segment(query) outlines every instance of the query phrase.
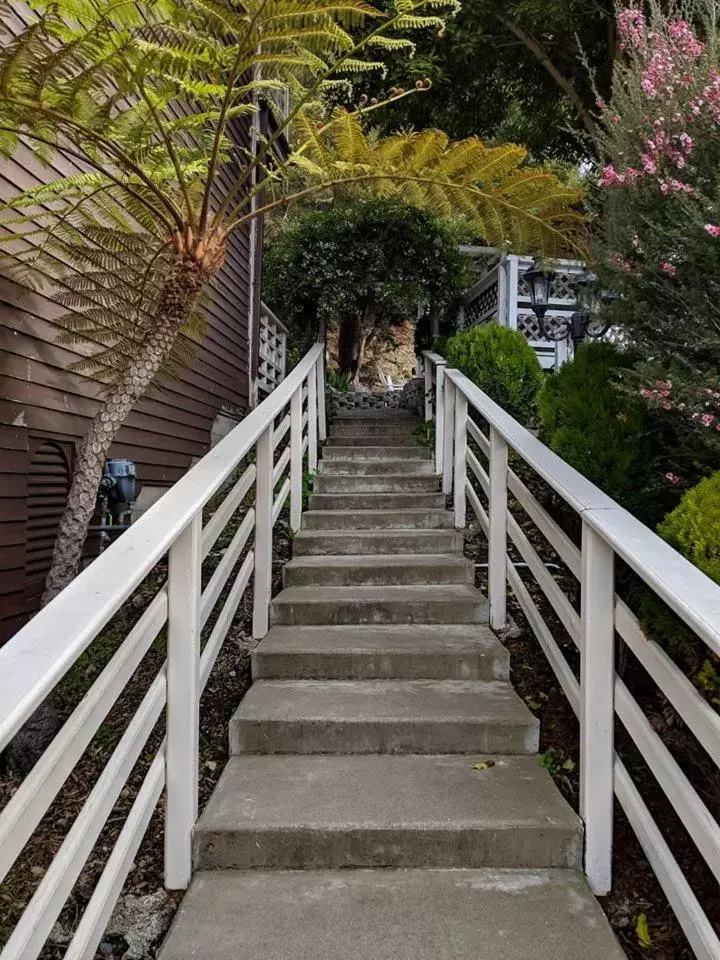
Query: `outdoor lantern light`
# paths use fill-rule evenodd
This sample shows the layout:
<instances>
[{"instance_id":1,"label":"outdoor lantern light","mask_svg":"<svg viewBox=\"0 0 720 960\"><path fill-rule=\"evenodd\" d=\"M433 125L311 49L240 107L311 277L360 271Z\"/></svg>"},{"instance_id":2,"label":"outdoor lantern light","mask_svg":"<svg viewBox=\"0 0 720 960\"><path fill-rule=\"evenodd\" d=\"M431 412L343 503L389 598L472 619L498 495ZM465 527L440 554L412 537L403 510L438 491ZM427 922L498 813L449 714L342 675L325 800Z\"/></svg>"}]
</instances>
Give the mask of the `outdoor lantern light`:
<instances>
[{"instance_id":1,"label":"outdoor lantern light","mask_svg":"<svg viewBox=\"0 0 720 960\"><path fill-rule=\"evenodd\" d=\"M540 260L536 259L531 266L524 274L524 279L528 285L530 292L532 309L538 320L542 331L547 334L548 329L544 319L549 307L551 286L556 277L555 272L544 267Z\"/></svg>"},{"instance_id":2,"label":"outdoor lantern light","mask_svg":"<svg viewBox=\"0 0 720 960\"><path fill-rule=\"evenodd\" d=\"M585 268L573 284L579 292L579 299L584 301L584 307L573 314L570 320L568 332L575 346L587 338L598 339L605 335L609 328L609 323L598 318L598 314L602 303L609 303L614 299L614 295L598 290L599 278L591 271Z\"/></svg>"}]
</instances>

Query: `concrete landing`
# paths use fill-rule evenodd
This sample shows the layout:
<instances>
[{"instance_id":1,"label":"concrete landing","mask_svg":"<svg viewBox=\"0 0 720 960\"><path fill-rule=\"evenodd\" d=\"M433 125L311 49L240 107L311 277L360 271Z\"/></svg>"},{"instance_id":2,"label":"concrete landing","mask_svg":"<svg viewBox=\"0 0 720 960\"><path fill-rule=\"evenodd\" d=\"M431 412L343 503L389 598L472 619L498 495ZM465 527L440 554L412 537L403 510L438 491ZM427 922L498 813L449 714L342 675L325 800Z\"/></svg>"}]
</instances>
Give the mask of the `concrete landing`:
<instances>
[{"instance_id":1,"label":"concrete landing","mask_svg":"<svg viewBox=\"0 0 720 960\"><path fill-rule=\"evenodd\" d=\"M347 870L339 872L201 872L195 877L160 955L160 960L624 960L601 910L580 875L570 870L486 870Z\"/></svg>"}]
</instances>

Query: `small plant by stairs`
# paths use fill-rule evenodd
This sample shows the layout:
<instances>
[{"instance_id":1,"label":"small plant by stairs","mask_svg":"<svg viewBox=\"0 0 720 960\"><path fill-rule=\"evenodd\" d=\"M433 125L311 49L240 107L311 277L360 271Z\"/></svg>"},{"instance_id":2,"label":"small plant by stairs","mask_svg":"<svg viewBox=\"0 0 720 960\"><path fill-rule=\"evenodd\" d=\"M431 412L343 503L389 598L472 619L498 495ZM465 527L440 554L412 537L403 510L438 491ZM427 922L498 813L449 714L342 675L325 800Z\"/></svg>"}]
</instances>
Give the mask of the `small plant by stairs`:
<instances>
[{"instance_id":1,"label":"small plant by stairs","mask_svg":"<svg viewBox=\"0 0 720 960\"><path fill-rule=\"evenodd\" d=\"M284 578L284 589L273 602L273 626L254 655L254 683L231 720L231 760L195 831L195 876L163 949L160 960L569 960L619 960L623 955L582 876L582 826L538 760L538 723L509 685L509 654L487 626L487 603L474 584L474 567L462 557L463 539L445 506L428 448L417 444L416 419L400 411L374 411L335 420Z\"/></svg>"}]
</instances>

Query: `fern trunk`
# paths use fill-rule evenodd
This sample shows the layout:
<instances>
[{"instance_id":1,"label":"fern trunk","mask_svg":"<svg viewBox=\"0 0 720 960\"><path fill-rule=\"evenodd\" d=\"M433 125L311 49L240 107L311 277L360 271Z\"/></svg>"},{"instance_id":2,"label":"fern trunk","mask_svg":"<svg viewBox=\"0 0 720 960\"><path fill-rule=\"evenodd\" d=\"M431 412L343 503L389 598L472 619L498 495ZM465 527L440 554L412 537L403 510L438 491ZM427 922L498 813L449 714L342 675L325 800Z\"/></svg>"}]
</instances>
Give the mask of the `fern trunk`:
<instances>
[{"instance_id":1,"label":"fern trunk","mask_svg":"<svg viewBox=\"0 0 720 960\"><path fill-rule=\"evenodd\" d=\"M137 403L146 394L169 355L177 337L189 318L203 287L219 269L221 258L209 270L207 262L192 255L179 258L170 273L159 300L156 329L149 334L121 378L106 395L78 449L74 464L72 483L55 542L51 566L46 581L42 601L44 606L70 583L78 572L89 525L94 514L102 471L113 441Z\"/></svg>"}]
</instances>

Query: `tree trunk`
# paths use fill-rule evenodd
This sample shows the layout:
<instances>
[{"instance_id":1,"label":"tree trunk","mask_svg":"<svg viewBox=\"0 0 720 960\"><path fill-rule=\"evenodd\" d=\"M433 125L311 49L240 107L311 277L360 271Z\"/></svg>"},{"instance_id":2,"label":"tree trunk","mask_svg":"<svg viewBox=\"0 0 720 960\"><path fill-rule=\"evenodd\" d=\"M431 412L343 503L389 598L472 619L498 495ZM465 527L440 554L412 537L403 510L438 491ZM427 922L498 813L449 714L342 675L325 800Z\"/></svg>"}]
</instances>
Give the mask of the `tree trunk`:
<instances>
[{"instance_id":1,"label":"tree trunk","mask_svg":"<svg viewBox=\"0 0 720 960\"><path fill-rule=\"evenodd\" d=\"M363 314L359 314L343 321L340 326L338 344L338 361L341 372L348 374L350 386L357 389L360 385L359 377L364 356L364 352L368 336Z\"/></svg>"},{"instance_id":2,"label":"tree trunk","mask_svg":"<svg viewBox=\"0 0 720 960\"><path fill-rule=\"evenodd\" d=\"M183 250L167 279L158 304L156 329L150 333L118 383L113 386L106 396L78 450L74 463L72 483L54 547L53 557L42 600L43 606L52 600L77 574L89 525L96 507L99 485L105 461L115 437L138 401L145 395L170 353L176 338L187 321L203 288L221 267L225 243L208 241L204 244L194 243L191 251Z\"/></svg>"}]
</instances>

